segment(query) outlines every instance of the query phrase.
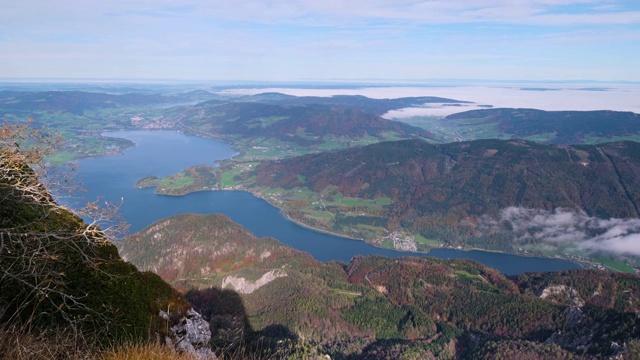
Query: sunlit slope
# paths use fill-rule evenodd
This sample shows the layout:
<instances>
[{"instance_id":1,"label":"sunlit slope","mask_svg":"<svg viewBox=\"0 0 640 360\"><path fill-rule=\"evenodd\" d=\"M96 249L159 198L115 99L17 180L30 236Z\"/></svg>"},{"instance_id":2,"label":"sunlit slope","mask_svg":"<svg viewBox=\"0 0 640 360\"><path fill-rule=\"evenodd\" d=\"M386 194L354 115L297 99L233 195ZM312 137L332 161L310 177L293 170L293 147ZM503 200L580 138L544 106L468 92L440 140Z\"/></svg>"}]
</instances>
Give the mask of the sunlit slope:
<instances>
[{"instance_id":1,"label":"sunlit slope","mask_svg":"<svg viewBox=\"0 0 640 360\"><path fill-rule=\"evenodd\" d=\"M248 175L247 188L298 190L317 194L324 204L331 203L322 210L333 214L326 227L348 233L359 222L374 223L391 231L400 227L430 238L435 237L448 244L476 243L481 246L502 248L511 244L511 237L502 239L501 234L512 230L504 227L505 210L512 207L550 212L562 208L582 216L600 218L639 218L640 186L640 144L635 142L610 143L596 146L549 146L521 140L484 140L436 145L417 140L381 143L357 148L261 163ZM372 207L354 202L339 202L343 198L368 200L386 199L386 205ZM288 213L304 221L305 210L320 206L306 203Z\"/></svg>"},{"instance_id":2,"label":"sunlit slope","mask_svg":"<svg viewBox=\"0 0 640 360\"><path fill-rule=\"evenodd\" d=\"M419 358L489 356L497 351L540 359L552 357L599 358L621 353L633 356L640 332L637 315L640 281L639 276L587 270L506 277L495 270L468 260L452 260L412 257L393 259L376 256L356 257L348 263L318 263L305 254L282 245L272 239L257 239L225 216L186 214L159 221L135 235L138 242L126 244L123 251L127 258L145 269L159 268L164 279L180 287L194 289L186 295L212 322L222 326L218 340L223 341L228 329L242 329L276 341L295 341L299 348L341 359L381 359L409 354ZM612 342L630 344L624 349L610 346ZM221 301L233 305L234 311L220 307Z\"/></svg>"},{"instance_id":3,"label":"sunlit slope","mask_svg":"<svg viewBox=\"0 0 640 360\"><path fill-rule=\"evenodd\" d=\"M468 111L447 116L442 120L442 124L455 128L461 137L468 140L488 137L529 139L538 142L552 144L590 144L624 140L640 140L640 114L630 112L608 111L545 111L533 109L523 109L501 108Z\"/></svg>"}]
</instances>

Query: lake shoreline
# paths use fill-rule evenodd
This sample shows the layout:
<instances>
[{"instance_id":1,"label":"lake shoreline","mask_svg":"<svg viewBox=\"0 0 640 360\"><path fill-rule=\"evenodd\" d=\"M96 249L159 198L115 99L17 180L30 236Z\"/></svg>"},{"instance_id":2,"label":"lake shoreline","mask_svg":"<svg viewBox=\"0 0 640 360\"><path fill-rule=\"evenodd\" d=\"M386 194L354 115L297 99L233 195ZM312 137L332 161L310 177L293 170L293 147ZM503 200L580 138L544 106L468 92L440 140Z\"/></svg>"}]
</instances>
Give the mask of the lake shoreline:
<instances>
[{"instance_id":1,"label":"lake shoreline","mask_svg":"<svg viewBox=\"0 0 640 360\"><path fill-rule=\"evenodd\" d=\"M363 241L308 226L284 215L279 208L266 199L259 197L239 186L229 186L223 189L211 182L197 187L198 194L192 193L179 196L157 196L152 189L138 190L134 185L138 180L149 176L164 177L179 173L187 168L219 161L236 155L238 151L219 141L187 135L172 131L136 131L116 133L118 137L135 139L138 145L118 156L103 156L79 161L78 174L88 191L87 197L101 197L108 201L117 201L125 199L120 211L124 220L130 224L132 232L139 231L159 220L183 213L224 214L259 237L269 237L277 239L285 245L309 253L320 262L348 261L355 256L379 255L394 258L406 256L429 256L448 259L467 258L496 269L506 275L513 275L528 272L547 272L581 268L576 264L568 260L528 257L506 253L463 251L447 248L435 248L436 253L415 253L378 247Z\"/></svg>"},{"instance_id":2,"label":"lake shoreline","mask_svg":"<svg viewBox=\"0 0 640 360\"><path fill-rule=\"evenodd\" d=\"M265 201L275 208L288 220L300 226L316 232L330 235L353 241L360 241L376 248L402 253L406 251L390 248L386 248L370 243L363 239L354 237L331 231L314 227L294 218L287 214L269 198L262 196L262 192L252 191L244 188L230 189L209 189L189 190L182 193L171 193L159 192L157 187L154 195L167 196L184 196L193 193L211 191L243 191L252 195ZM474 251L499 254L519 256L536 259L556 259L570 262L579 266L585 269L585 264L578 262L573 259L562 257L548 257L532 254L525 254L492 249L486 249L475 247L460 247L440 246L431 248L426 252L416 251L411 253L417 256L429 256L438 257L434 255L429 255L431 251L440 249L445 250L453 250L457 251L470 252Z\"/></svg>"}]
</instances>

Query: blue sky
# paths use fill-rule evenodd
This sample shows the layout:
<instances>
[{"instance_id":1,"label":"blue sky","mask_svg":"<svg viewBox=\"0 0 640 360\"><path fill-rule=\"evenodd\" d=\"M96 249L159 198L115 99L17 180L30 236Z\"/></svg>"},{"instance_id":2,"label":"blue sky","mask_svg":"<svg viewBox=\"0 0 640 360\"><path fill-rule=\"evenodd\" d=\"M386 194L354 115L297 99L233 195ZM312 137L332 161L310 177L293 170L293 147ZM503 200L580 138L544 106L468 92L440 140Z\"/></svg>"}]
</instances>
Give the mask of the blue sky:
<instances>
[{"instance_id":1,"label":"blue sky","mask_svg":"<svg viewBox=\"0 0 640 360\"><path fill-rule=\"evenodd\" d=\"M640 0L442 0L420 1L398 0L236 0L232 1L160 0L60 0L56 1L0 0L4 2L0 12L0 78L127 79L282 81L333 80L365 80L410 81L429 79L560 80L640 81Z\"/></svg>"}]
</instances>

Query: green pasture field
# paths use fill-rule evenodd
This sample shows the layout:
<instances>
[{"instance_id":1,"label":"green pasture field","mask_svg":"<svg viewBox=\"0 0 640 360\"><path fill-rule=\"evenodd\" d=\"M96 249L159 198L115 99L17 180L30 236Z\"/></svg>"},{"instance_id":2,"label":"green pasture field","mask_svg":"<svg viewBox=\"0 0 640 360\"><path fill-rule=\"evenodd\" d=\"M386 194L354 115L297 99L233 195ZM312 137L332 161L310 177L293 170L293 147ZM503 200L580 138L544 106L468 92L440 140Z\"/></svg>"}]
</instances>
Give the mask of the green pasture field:
<instances>
[{"instance_id":1,"label":"green pasture field","mask_svg":"<svg viewBox=\"0 0 640 360\"><path fill-rule=\"evenodd\" d=\"M349 291L335 288L330 288L330 290L342 295L344 295L355 298L363 296L362 295L362 293L360 292Z\"/></svg>"},{"instance_id":2,"label":"green pasture field","mask_svg":"<svg viewBox=\"0 0 640 360\"><path fill-rule=\"evenodd\" d=\"M464 270L455 270L455 274L459 277L460 277L473 280L477 279L480 280L484 280L483 278L478 275L474 275Z\"/></svg>"},{"instance_id":3,"label":"green pasture field","mask_svg":"<svg viewBox=\"0 0 640 360\"><path fill-rule=\"evenodd\" d=\"M595 258L594 260L611 269L625 273L634 273L634 268L631 266L622 261L610 259L608 258Z\"/></svg>"},{"instance_id":4,"label":"green pasture field","mask_svg":"<svg viewBox=\"0 0 640 360\"><path fill-rule=\"evenodd\" d=\"M556 132L551 132L549 133L542 133L525 137L522 139L541 143L546 143L551 141L556 138L557 134Z\"/></svg>"},{"instance_id":5,"label":"green pasture field","mask_svg":"<svg viewBox=\"0 0 640 360\"><path fill-rule=\"evenodd\" d=\"M233 179L237 174L236 172L232 171L224 171L220 176L220 185L222 188L231 187L236 185L240 182L238 182Z\"/></svg>"},{"instance_id":6,"label":"green pasture field","mask_svg":"<svg viewBox=\"0 0 640 360\"><path fill-rule=\"evenodd\" d=\"M346 206L353 207L371 207L377 209L381 208L383 206L391 204L391 199L386 197L382 197L371 200L367 199L345 197L341 194L337 194L329 198L330 203Z\"/></svg>"},{"instance_id":7,"label":"green pasture field","mask_svg":"<svg viewBox=\"0 0 640 360\"><path fill-rule=\"evenodd\" d=\"M440 242L436 240L426 238L420 235L414 235L416 243L431 246L435 246L440 244Z\"/></svg>"},{"instance_id":8,"label":"green pasture field","mask_svg":"<svg viewBox=\"0 0 640 360\"><path fill-rule=\"evenodd\" d=\"M592 145L611 142L631 141L640 142L640 135L619 136L609 137L596 137L589 135L582 138L581 144Z\"/></svg>"},{"instance_id":9,"label":"green pasture field","mask_svg":"<svg viewBox=\"0 0 640 360\"><path fill-rule=\"evenodd\" d=\"M158 182L158 187L163 188L167 190L173 190L181 188L190 185L194 183L194 178L185 176L178 174L177 176L173 176L160 179Z\"/></svg>"},{"instance_id":10,"label":"green pasture field","mask_svg":"<svg viewBox=\"0 0 640 360\"><path fill-rule=\"evenodd\" d=\"M67 151L61 151L47 157L46 160L49 163L53 165L61 165L74 160L75 158L75 154L71 152Z\"/></svg>"},{"instance_id":11,"label":"green pasture field","mask_svg":"<svg viewBox=\"0 0 640 360\"><path fill-rule=\"evenodd\" d=\"M439 138L441 142L450 142L459 140L461 137L465 140L486 139L492 138L507 139L513 136L500 131L495 123L486 123L485 118L474 118L458 120L454 123L439 117L431 116L418 116L416 117L397 119L396 120L406 123L410 125L422 128L431 132Z\"/></svg>"}]
</instances>

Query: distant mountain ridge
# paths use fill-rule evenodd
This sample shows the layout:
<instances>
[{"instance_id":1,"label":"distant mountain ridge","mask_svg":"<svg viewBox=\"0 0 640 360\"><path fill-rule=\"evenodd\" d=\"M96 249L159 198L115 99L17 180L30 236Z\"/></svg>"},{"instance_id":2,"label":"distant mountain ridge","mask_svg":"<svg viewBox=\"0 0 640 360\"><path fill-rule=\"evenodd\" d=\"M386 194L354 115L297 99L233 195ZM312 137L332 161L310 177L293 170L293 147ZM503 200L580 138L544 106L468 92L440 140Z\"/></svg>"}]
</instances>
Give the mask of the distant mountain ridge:
<instances>
[{"instance_id":1,"label":"distant mountain ridge","mask_svg":"<svg viewBox=\"0 0 640 360\"><path fill-rule=\"evenodd\" d=\"M337 138L344 138L356 140L370 137L380 140L402 138L423 138L435 140L435 136L428 131L399 122L387 120L362 110L324 105L276 105L257 103L225 103L215 100L173 110L166 116L176 120L182 126L211 134L236 136L243 139L272 138L305 146L318 145Z\"/></svg>"},{"instance_id":2,"label":"distant mountain ridge","mask_svg":"<svg viewBox=\"0 0 640 360\"><path fill-rule=\"evenodd\" d=\"M380 116L391 110L409 107L417 107L432 103L461 104L467 104L471 102L431 96L393 98L375 99L359 95L335 95L326 97L310 96L295 96L278 93L263 93L259 94L241 97L233 101L250 102L258 102L267 104L290 105L321 105L354 109L359 110Z\"/></svg>"},{"instance_id":3,"label":"distant mountain ridge","mask_svg":"<svg viewBox=\"0 0 640 360\"><path fill-rule=\"evenodd\" d=\"M9 113L20 112L26 112L32 115L37 111L64 112L69 112L76 115L83 115L85 111L103 108L113 108L119 106L130 106L153 105L167 103L190 102L196 100L210 99L216 95L202 91L196 91L187 93L170 95L134 93L126 94L115 94L75 91L8 91L0 91L0 115L2 111Z\"/></svg>"}]
</instances>

